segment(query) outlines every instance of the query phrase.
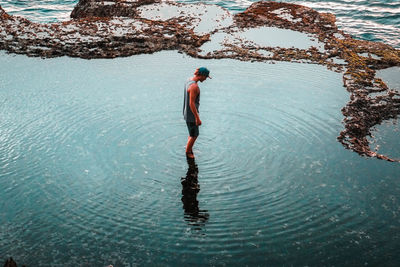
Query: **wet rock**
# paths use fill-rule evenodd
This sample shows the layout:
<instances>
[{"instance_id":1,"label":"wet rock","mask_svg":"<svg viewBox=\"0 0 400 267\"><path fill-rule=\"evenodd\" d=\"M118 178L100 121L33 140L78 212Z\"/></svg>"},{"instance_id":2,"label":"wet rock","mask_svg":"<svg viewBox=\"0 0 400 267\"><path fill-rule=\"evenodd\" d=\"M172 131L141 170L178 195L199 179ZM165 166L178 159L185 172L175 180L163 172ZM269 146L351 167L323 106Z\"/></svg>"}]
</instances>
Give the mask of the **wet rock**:
<instances>
[{"instance_id":1,"label":"wet rock","mask_svg":"<svg viewBox=\"0 0 400 267\"><path fill-rule=\"evenodd\" d=\"M108 0L104 1L92 0L80 0L71 13L70 17L74 19L80 18L91 17L114 17L112 16L129 17L134 18L136 15L136 8L140 6L150 4L162 2L159 0L132 0L128 1L120 0Z\"/></svg>"},{"instance_id":2,"label":"wet rock","mask_svg":"<svg viewBox=\"0 0 400 267\"><path fill-rule=\"evenodd\" d=\"M8 258L10 259L7 259L4 265L4 267L17 267L17 265L13 259L12 258Z\"/></svg>"},{"instance_id":3,"label":"wet rock","mask_svg":"<svg viewBox=\"0 0 400 267\"><path fill-rule=\"evenodd\" d=\"M0 48L11 52L30 56L51 57L64 56L79 57L88 59L93 58L112 58L120 56L128 56L143 53L151 53L165 49L176 49L185 51L198 46L207 40L207 36L200 36L193 33L193 31L180 25L180 21L153 21L139 18L135 19L116 17L103 18L95 17L87 17L60 23L46 24L34 23L19 17L3 15L2 20L0 40Z\"/></svg>"},{"instance_id":4,"label":"wet rock","mask_svg":"<svg viewBox=\"0 0 400 267\"><path fill-rule=\"evenodd\" d=\"M338 32L337 27L335 23L336 19L333 14L324 13L320 13L310 8L300 5L276 2L261 1L254 3L242 13L238 13L235 17L235 20L238 25L242 27L272 26L280 28L290 29L303 32L314 33L319 33L323 30L327 30L331 33Z\"/></svg>"},{"instance_id":5,"label":"wet rock","mask_svg":"<svg viewBox=\"0 0 400 267\"><path fill-rule=\"evenodd\" d=\"M7 259L4 265L4 267L17 267L17 265L15 261L14 261L12 257L11 257ZM22 267L25 267L25 265L22 265Z\"/></svg>"}]
</instances>

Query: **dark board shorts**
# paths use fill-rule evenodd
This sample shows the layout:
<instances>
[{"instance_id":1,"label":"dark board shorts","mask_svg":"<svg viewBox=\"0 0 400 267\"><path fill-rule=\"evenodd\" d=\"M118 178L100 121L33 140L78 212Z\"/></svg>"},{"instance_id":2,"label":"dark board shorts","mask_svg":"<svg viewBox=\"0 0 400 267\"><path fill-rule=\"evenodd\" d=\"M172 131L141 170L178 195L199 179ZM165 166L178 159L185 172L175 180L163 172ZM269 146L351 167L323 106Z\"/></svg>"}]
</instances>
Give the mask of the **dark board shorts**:
<instances>
[{"instance_id":1,"label":"dark board shorts","mask_svg":"<svg viewBox=\"0 0 400 267\"><path fill-rule=\"evenodd\" d=\"M199 127L193 122L186 122L189 134L192 137L197 137L199 134Z\"/></svg>"}]
</instances>

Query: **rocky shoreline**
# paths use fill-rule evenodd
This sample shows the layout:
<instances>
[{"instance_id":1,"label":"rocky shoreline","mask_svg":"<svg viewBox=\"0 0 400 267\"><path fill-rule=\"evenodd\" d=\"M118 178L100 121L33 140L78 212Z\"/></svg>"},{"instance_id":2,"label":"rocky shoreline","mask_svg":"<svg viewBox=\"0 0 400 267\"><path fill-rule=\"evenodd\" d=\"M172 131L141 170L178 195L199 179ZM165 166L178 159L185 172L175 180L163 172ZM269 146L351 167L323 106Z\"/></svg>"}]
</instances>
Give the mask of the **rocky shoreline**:
<instances>
[{"instance_id":1,"label":"rocky shoreline","mask_svg":"<svg viewBox=\"0 0 400 267\"><path fill-rule=\"evenodd\" d=\"M382 43L357 40L337 28L334 14L320 13L310 8L299 5L273 2L258 2L253 4L243 12L233 15L219 6L200 4L186 4L157 0L110 0L106 1L80 0L72 12L70 21L57 23L45 24L35 23L21 17L8 15L0 6L0 49L13 53L46 58L63 56L78 57L86 59L122 57L145 53L152 53L163 50L177 50L195 58L213 59L228 58L246 61L281 61L300 62L323 65L332 70L343 73L343 84L350 94L350 102L342 109L345 129L338 135L338 140L345 148L350 149L363 156L374 157L389 161L400 161L385 156L370 148L367 137L371 135L371 129L385 120L396 119L400 112L400 93L390 88L380 79L375 76L377 70L400 65L400 50ZM270 27L303 33L322 46L296 47L271 46L241 37L242 33L254 29L269 29ZM212 42L217 35L225 37L218 44L218 48L208 51L203 46ZM380 95L373 96L374 92Z\"/></svg>"}]
</instances>

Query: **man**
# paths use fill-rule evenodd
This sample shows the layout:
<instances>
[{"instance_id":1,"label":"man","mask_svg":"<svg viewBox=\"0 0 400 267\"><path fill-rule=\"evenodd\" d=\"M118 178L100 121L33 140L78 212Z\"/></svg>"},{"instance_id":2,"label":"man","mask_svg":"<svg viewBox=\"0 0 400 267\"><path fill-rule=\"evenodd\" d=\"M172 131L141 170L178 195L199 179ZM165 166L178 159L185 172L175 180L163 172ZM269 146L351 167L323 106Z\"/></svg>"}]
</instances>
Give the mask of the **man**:
<instances>
[{"instance_id":1,"label":"man","mask_svg":"<svg viewBox=\"0 0 400 267\"><path fill-rule=\"evenodd\" d=\"M189 133L189 135L186 147L186 154L187 158L194 158L193 150L192 149L195 142L199 134L199 127L202 123L199 116L200 89L198 86L198 81L202 82L211 77L209 75L210 71L204 67L196 69L193 77L188 79L185 84L184 89L184 96L183 115L187 125Z\"/></svg>"}]
</instances>

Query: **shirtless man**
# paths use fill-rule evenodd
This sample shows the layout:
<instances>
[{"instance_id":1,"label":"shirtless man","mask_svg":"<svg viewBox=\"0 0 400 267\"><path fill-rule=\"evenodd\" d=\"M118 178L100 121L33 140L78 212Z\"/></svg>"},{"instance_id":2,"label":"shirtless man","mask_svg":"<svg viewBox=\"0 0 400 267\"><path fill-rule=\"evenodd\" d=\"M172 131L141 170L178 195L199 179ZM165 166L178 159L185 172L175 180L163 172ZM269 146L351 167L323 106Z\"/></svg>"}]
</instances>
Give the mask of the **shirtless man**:
<instances>
[{"instance_id":1,"label":"shirtless man","mask_svg":"<svg viewBox=\"0 0 400 267\"><path fill-rule=\"evenodd\" d=\"M193 150L192 149L195 142L199 134L199 127L202 123L199 116L200 89L198 86L198 81L202 82L211 77L209 75L210 71L204 67L196 69L193 77L189 78L185 83L184 90L184 96L183 115L187 125L189 133L189 135L186 147L186 156L189 158L194 158Z\"/></svg>"}]
</instances>

